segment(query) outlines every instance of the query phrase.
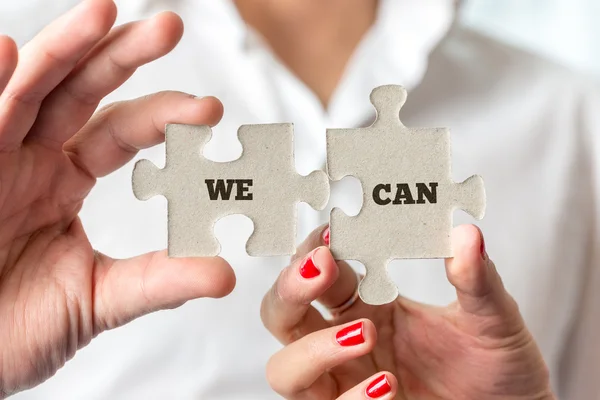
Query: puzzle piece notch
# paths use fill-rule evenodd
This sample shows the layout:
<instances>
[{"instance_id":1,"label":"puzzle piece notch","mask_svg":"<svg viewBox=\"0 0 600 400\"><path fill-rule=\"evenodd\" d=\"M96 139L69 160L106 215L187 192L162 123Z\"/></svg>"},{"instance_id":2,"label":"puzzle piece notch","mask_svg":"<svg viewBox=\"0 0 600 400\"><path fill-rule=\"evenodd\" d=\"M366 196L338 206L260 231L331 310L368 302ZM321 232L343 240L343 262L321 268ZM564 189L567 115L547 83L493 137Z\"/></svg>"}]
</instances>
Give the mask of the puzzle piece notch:
<instances>
[{"instance_id":1,"label":"puzzle piece notch","mask_svg":"<svg viewBox=\"0 0 600 400\"><path fill-rule=\"evenodd\" d=\"M330 190L328 174L324 171L316 170L305 176L298 174L295 168L294 143L294 126L290 123L272 123L274 124L250 125L241 125L238 131L238 138L244 149L244 153L240 158L240 160L246 157L252 151L263 152L269 155L271 162L263 164L264 168L261 172L274 174L276 178L282 177L281 172L288 174L292 180L289 186L297 188L297 192L303 195L297 201L306 203L316 210L321 210L325 208L329 200ZM273 179L272 182L285 183L286 179ZM277 164L285 165L286 171L277 168ZM277 190L277 185L271 185L272 190ZM263 140L267 135L271 139L267 141ZM272 160L280 160L274 164ZM271 198L265 194L264 198ZM274 197L278 197L275 192Z\"/></svg>"},{"instance_id":2,"label":"puzzle piece notch","mask_svg":"<svg viewBox=\"0 0 600 400\"><path fill-rule=\"evenodd\" d=\"M271 213L269 212L265 215L257 214L254 216L246 215L252 220L261 218L262 224L254 224L254 229L246 244L246 250L248 255L257 257L277 255L291 255L295 253L297 211L297 202L291 204L291 207L288 212L294 217L285 222L280 219L270 219ZM304 193L308 196L300 202L308 203L314 210L321 210L326 206L329 196L324 194L328 192L329 182L327 176L323 171L313 171L307 176L301 176L295 177L292 185L296 187L299 193ZM265 241L274 243L268 252L264 250L265 246ZM286 205L279 205L277 208L266 207L264 211L272 211L274 209L283 209ZM265 197L270 195L265 193Z\"/></svg>"},{"instance_id":3,"label":"puzzle piece notch","mask_svg":"<svg viewBox=\"0 0 600 400\"><path fill-rule=\"evenodd\" d=\"M331 250L336 259L360 261L364 266L367 272L359 290L360 297L368 304L386 304L397 298L397 290L386 269L392 259L427 258L444 258L452 255L450 237L453 210L460 208L480 220L485 213L485 193L482 177L474 176L461 183L454 183L451 177L450 131L444 128L406 128L399 119L400 109L406 99L406 92L402 87L389 85L374 89L370 98L378 114L378 118L370 127L355 129L327 129L327 168L331 180L338 180L349 175L356 177L361 183L363 191L363 205L357 216L351 217L338 209L332 210L330 218Z\"/></svg>"},{"instance_id":4,"label":"puzzle piece notch","mask_svg":"<svg viewBox=\"0 0 600 400\"><path fill-rule=\"evenodd\" d=\"M217 256L220 251L220 245L213 233L214 225L219 219L231 214L243 214L253 221L254 230L246 243L247 253L252 256L270 256L289 255L295 253L295 242L297 203L304 200L316 209L324 209L329 197L329 182L325 171L316 171L305 177L296 172L293 157L293 124L244 125L238 129L238 138L243 147L242 155L236 160L228 162L213 162L203 157L202 150L212 135L210 127L179 124L168 124L166 128L166 147L167 161L161 170L145 159L137 162L132 177L135 196L142 201L157 195L165 196L168 204L168 221L169 257L184 257Z\"/></svg>"},{"instance_id":5,"label":"puzzle piece notch","mask_svg":"<svg viewBox=\"0 0 600 400\"><path fill-rule=\"evenodd\" d=\"M293 123L280 123L278 124L242 125L238 131L238 138L244 150L239 160L239 168L244 170L250 167L252 154L266 154L265 162L255 165L252 173L258 176L269 176L268 183L263 186L264 192L255 200L263 202L265 206L257 213L249 217L254 220L261 220L261 224L254 224L254 230L246 244L246 252L252 256L289 255L295 253L297 210L297 203L302 202L308 203L314 210L321 210L326 206L329 199L329 181L327 175L324 171L314 171L306 176L299 175L295 169L293 131ZM290 218L285 220L281 218L272 218L278 214L274 210L281 210L286 207ZM265 252L265 242L272 242L272 248Z\"/></svg>"}]
</instances>

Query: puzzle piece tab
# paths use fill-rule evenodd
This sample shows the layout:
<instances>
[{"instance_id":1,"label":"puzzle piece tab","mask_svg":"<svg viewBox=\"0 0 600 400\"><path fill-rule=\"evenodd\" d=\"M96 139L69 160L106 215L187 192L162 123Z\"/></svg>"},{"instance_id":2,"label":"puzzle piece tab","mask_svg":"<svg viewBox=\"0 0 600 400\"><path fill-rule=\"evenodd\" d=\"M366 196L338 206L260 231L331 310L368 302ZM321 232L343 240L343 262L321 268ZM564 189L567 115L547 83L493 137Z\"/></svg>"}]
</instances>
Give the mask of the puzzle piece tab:
<instances>
[{"instance_id":1,"label":"puzzle piece tab","mask_svg":"<svg viewBox=\"0 0 600 400\"><path fill-rule=\"evenodd\" d=\"M243 147L242 157L230 162L214 162L204 158L201 152L212 136L211 127L177 124L167 124L166 129L166 163L162 170L147 160L137 161L133 173L133 192L138 199L145 200L157 195L163 195L168 201L168 251L170 257L186 257L217 256L221 250L212 230L217 220L230 214L244 214L253 221L254 230L246 244L247 253L252 256L277 256L294 254L295 248L297 202L305 202L315 209L320 210L324 208L329 198L329 182L325 171L315 171L307 176L300 176L295 169L293 151L293 124L244 125L239 128L238 137Z\"/></svg>"},{"instance_id":2,"label":"puzzle piece tab","mask_svg":"<svg viewBox=\"0 0 600 400\"><path fill-rule=\"evenodd\" d=\"M363 207L356 217L348 217L339 209L333 209L330 218L330 247L335 259L360 261L366 267L366 274L359 287L359 293L362 300L369 304L387 304L398 296L398 289L387 273L387 266L392 259L431 258L444 258L452 256L450 238L453 211L458 208L481 220L485 210L485 194L483 180L478 176L473 176L461 183L454 183L451 178L451 166L450 133L448 129L408 128L400 122L399 113L407 98L406 90L402 86L389 85L375 88L369 97L377 112L377 118L370 127L357 129L327 129L327 162L328 174L332 180L339 180L348 175L354 176L360 180L363 190Z\"/></svg>"}]
</instances>

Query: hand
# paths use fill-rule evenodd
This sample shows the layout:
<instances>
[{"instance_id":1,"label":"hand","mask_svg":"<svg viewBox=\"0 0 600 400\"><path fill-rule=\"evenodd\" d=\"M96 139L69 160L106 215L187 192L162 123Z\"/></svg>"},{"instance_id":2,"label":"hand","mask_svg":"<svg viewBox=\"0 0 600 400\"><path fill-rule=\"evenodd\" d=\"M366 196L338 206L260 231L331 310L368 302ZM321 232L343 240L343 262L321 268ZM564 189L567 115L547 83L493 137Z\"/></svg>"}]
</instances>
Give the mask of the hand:
<instances>
[{"instance_id":1,"label":"hand","mask_svg":"<svg viewBox=\"0 0 600 400\"><path fill-rule=\"evenodd\" d=\"M449 282L456 288L457 302L442 308L420 304L401 297L392 303L381 306L368 306L359 299L329 322L311 304L315 299L328 308L336 307L353 297L358 281L352 268L345 262L335 262L321 235L323 228L312 233L300 247L290 266L283 270L277 281L264 298L261 313L264 324L272 334L286 346L271 358L267 367L267 377L273 389L287 399L364 399L368 398L417 400L432 399L552 399L547 369L538 348L525 326L516 304L505 290L493 263L486 254L480 232L475 226L460 226L453 231L454 258L446 260L446 271Z\"/></svg>"},{"instance_id":2,"label":"hand","mask_svg":"<svg viewBox=\"0 0 600 400\"><path fill-rule=\"evenodd\" d=\"M189 259L168 259L163 251L118 261L94 251L77 216L82 203L98 177L105 176L131 160L137 151L157 144L164 140L163 128L167 122L216 125L222 115L222 104L214 98L198 99L184 93L166 92L110 105L93 115L101 99L125 82L137 68L170 52L182 36L182 21L172 13L163 13L150 20L131 23L112 30L117 10L111 0L87 0L47 27L19 52L11 38L0 38L0 398L35 385L52 376L74 353L102 331L115 328L154 310L176 307L193 298L226 296L233 288L236 279L230 266L221 258Z\"/></svg>"}]
</instances>

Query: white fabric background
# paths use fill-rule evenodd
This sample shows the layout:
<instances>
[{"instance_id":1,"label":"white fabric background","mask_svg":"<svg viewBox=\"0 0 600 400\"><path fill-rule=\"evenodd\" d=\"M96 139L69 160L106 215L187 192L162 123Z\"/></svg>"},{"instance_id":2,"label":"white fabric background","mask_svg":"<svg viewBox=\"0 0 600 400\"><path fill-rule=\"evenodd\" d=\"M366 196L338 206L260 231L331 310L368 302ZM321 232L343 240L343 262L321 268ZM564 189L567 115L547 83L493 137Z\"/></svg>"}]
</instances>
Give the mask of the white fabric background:
<instances>
[{"instance_id":1,"label":"white fabric background","mask_svg":"<svg viewBox=\"0 0 600 400\"><path fill-rule=\"evenodd\" d=\"M600 1L596 0L463 0L464 4L461 17L464 23L513 44L536 52L575 69L600 77ZM0 0L0 33L7 33L14 37L20 45L29 39L26 35L28 23L36 25L49 20L78 2L78 0L55 0L51 2L43 0ZM22 32L6 32L3 27L9 26L8 21L20 15L27 16L23 21ZM31 21L32 14L37 16L35 21Z\"/></svg>"},{"instance_id":2,"label":"white fabric background","mask_svg":"<svg viewBox=\"0 0 600 400\"><path fill-rule=\"evenodd\" d=\"M596 0L466 0L462 14L463 21L469 25L521 47L534 51L572 68L600 77L600 1Z\"/></svg>"}]
</instances>

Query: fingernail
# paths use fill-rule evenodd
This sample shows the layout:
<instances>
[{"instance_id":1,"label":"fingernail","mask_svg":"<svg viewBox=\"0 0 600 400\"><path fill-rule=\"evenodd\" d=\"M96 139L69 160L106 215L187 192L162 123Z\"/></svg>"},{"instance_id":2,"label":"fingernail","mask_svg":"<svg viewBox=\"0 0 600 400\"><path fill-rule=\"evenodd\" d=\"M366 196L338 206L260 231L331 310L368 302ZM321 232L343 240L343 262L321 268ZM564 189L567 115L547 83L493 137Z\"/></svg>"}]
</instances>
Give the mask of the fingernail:
<instances>
[{"instance_id":1,"label":"fingernail","mask_svg":"<svg viewBox=\"0 0 600 400\"><path fill-rule=\"evenodd\" d=\"M300 273L303 278L308 279L313 278L320 275L320 270L316 266L314 262L313 258L316 253L316 250L307 256L300 266Z\"/></svg>"},{"instance_id":2,"label":"fingernail","mask_svg":"<svg viewBox=\"0 0 600 400\"><path fill-rule=\"evenodd\" d=\"M328 225L327 227L323 232L322 236L323 242L327 245L331 244L330 243L330 228Z\"/></svg>"},{"instance_id":3,"label":"fingernail","mask_svg":"<svg viewBox=\"0 0 600 400\"><path fill-rule=\"evenodd\" d=\"M363 322L359 322L352 325L346 327L339 331L336 335L336 340L340 345L345 347L358 345L364 343L365 341L363 334Z\"/></svg>"},{"instance_id":4,"label":"fingernail","mask_svg":"<svg viewBox=\"0 0 600 400\"><path fill-rule=\"evenodd\" d=\"M369 398L378 398L391 392L391 386L385 374L372 381L366 389L366 393Z\"/></svg>"},{"instance_id":5,"label":"fingernail","mask_svg":"<svg viewBox=\"0 0 600 400\"><path fill-rule=\"evenodd\" d=\"M480 251L482 259L485 260L487 259L487 255L486 250L485 241L482 234L480 244Z\"/></svg>"}]
</instances>

